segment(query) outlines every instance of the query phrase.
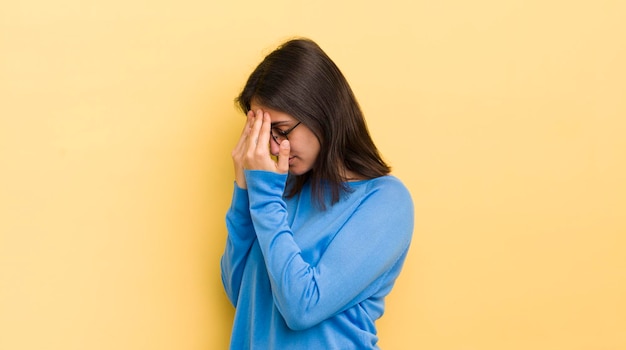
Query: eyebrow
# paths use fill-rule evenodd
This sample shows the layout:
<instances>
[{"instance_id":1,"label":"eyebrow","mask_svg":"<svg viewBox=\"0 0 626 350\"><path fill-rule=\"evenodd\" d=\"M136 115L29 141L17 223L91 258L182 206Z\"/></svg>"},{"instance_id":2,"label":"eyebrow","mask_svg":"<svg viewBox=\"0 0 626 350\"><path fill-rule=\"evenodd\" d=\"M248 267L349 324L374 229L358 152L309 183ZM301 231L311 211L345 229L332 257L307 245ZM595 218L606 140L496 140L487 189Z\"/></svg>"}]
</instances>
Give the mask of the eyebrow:
<instances>
[{"instance_id":1,"label":"eyebrow","mask_svg":"<svg viewBox=\"0 0 626 350\"><path fill-rule=\"evenodd\" d=\"M278 126L285 124L291 123L288 121L279 121L271 123L271 126L272 128Z\"/></svg>"}]
</instances>

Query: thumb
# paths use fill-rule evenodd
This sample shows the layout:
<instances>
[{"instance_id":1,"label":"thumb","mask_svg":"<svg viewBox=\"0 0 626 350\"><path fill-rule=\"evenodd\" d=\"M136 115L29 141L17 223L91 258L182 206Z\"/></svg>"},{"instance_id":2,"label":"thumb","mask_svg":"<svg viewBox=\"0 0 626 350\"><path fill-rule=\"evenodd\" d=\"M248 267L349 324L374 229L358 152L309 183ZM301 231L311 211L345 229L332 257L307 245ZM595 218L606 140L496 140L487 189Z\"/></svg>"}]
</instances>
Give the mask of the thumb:
<instances>
[{"instance_id":1,"label":"thumb","mask_svg":"<svg viewBox=\"0 0 626 350\"><path fill-rule=\"evenodd\" d=\"M289 163L290 145L288 140L283 140L280 145L280 147L278 157L278 164L277 164L279 172L284 173L288 172L289 168Z\"/></svg>"}]
</instances>

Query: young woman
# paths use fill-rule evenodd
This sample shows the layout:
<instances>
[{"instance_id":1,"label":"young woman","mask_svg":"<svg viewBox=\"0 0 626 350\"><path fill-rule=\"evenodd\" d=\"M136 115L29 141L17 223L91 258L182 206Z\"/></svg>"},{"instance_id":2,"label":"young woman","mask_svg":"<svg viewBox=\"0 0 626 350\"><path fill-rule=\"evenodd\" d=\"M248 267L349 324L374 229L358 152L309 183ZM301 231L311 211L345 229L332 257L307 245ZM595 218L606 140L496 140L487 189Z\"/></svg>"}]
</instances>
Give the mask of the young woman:
<instances>
[{"instance_id":1,"label":"young woman","mask_svg":"<svg viewBox=\"0 0 626 350\"><path fill-rule=\"evenodd\" d=\"M391 290L400 272L410 244L413 228L413 204L409 192L381 158L368 132L362 112L346 80L338 68L316 43L307 39L296 39L285 43L266 57L251 74L237 101L247 118L242 134L232 153L235 171L234 191L231 206L226 216L228 235L221 265L224 288L236 310L231 339L231 349L378 349L375 321L383 315L385 297Z\"/></svg>"}]
</instances>

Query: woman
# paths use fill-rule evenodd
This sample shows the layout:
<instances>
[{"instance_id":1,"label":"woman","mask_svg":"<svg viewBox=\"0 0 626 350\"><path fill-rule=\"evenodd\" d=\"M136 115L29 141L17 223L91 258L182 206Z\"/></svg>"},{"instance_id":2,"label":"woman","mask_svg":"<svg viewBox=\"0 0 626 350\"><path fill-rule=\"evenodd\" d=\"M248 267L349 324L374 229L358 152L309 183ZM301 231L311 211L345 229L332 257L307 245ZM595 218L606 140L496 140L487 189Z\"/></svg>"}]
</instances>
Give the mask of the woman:
<instances>
[{"instance_id":1,"label":"woman","mask_svg":"<svg viewBox=\"0 0 626 350\"><path fill-rule=\"evenodd\" d=\"M390 291L399 274L409 247L413 229L413 205L409 192L397 178L389 174L390 169L380 156L368 132L362 112L344 76L328 56L310 39L295 39L287 42L266 57L252 73L237 101L247 118L242 134L232 153L235 170L235 182L232 203L226 217L228 234L226 246L221 262L222 278L225 290L236 309L230 349L377 349L376 321L384 312L384 298Z\"/></svg>"}]
</instances>

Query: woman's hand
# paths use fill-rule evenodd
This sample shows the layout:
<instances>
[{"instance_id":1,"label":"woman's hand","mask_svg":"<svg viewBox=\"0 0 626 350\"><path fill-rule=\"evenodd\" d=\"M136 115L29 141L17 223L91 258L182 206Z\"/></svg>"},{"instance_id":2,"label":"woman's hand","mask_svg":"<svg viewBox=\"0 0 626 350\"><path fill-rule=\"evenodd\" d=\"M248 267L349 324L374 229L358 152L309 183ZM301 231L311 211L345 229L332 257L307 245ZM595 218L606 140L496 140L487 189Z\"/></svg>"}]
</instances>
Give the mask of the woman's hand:
<instances>
[{"instance_id":1,"label":"woman's hand","mask_svg":"<svg viewBox=\"0 0 626 350\"><path fill-rule=\"evenodd\" d=\"M245 179L243 163L243 157L244 159L246 141L252 125L254 113L250 110L247 115L247 118L239 140L235 147L231 152L231 156L233 160L235 177L235 181L238 186L243 189L247 189L247 184Z\"/></svg>"},{"instance_id":2,"label":"woman's hand","mask_svg":"<svg viewBox=\"0 0 626 350\"><path fill-rule=\"evenodd\" d=\"M244 169L253 170L261 170L270 171L283 174L288 172L289 168L289 160L290 146L288 140L285 140L280 144L277 162L271 158L270 151L270 144L271 119L269 113L258 109L255 113L248 112L249 119L252 115L252 125L245 142L245 154L243 158L243 165Z\"/></svg>"},{"instance_id":3,"label":"woman's hand","mask_svg":"<svg viewBox=\"0 0 626 350\"><path fill-rule=\"evenodd\" d=\"M249 111L247 114L247 119L238 142L231 154L233 161L235 173L235 180L238 186L243 189L247 189L247 185L244 172L244 169L255 170L263 170L281 173L287 173L289 168L289 154L290 148L289 143L286 139L280 146L279 153L277 162L271 158L269 148L271 124L271 120L269 114L260 110L255 111Z\"/></svg>"}]
</instances>

